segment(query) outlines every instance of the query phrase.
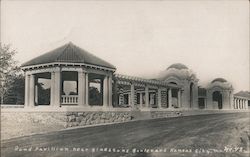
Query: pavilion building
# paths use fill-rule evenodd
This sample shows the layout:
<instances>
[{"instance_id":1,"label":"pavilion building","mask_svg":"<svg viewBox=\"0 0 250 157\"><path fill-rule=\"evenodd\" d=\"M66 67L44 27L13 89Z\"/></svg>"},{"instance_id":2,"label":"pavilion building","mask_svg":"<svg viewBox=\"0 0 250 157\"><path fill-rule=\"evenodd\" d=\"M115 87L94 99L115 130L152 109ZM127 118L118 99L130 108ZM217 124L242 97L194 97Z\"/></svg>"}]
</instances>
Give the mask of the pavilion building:
<instances>
[{"instance_id":1,"label":"pavilion building","mask_svg":"<svg viewBox=\"0 0 250 157\"><path fill-rule=\"evenodd\" d=\"M147 79L136 77L123 75L115 73L116 67L109 63L86 51L71 43L69 43L35 58L23 64L22 68L25 73L25 107L30 108L44 105L55 108L62 107L71 107L92 108L92 107L109 109L110 108L124 108L128 107L134 110L142 110L155 109L159 110L190 109L248 109L248 101L240 97L234 97L232 85L224 79L220 78L213 80L207 88L200 88L198 85L198 80L193 72L184 65L179 63L169 66L157 79ZM43 100L44 90L41 90L41 80L46 80L48 85L46 98L49 100L45 105ZM74 83L74 92L66 92L68 82ZM238 99L242 99L239 103Z\"/></svg>"}]
</instances>

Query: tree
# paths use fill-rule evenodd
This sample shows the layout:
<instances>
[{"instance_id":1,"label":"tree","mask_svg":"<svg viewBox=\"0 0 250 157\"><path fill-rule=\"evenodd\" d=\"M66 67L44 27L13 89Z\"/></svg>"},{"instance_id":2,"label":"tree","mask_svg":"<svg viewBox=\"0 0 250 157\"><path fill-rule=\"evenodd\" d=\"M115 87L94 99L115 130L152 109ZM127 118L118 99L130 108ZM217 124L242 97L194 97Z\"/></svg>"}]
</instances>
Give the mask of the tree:
<instances>
[{"instance_id":1,"label":"tree","mask_svg":"<svg viewBox=\"0 0 250 157\"><path fill-rule=\"evenodd\" d=\"M11 90L9 90L13 87L13 83L15 86L15 80L17 80L16 78L20 77L24 74L22 74L19 66L17 66L17 62L13 58L16 53L16 51L10 48L10 45L7 45L0 43L0 86L1 104L5 103L4 102L4 100L7 93L11 94L10 93ZM13 91L16 92L18 91Z\"/></svg>"},{"instance_id":2,"label":"tree","mask_svg":"<svg viewBox=\"0 0 250 157\"><path fill-rule=\"evenodd\" d=\"M21 75L12 76L14 77L10 78L12 80L7 89L4 95L4 103L9 104L24 104L25 83L25 79L23 75L19 74Z\"/></svg>"}]
</instances>

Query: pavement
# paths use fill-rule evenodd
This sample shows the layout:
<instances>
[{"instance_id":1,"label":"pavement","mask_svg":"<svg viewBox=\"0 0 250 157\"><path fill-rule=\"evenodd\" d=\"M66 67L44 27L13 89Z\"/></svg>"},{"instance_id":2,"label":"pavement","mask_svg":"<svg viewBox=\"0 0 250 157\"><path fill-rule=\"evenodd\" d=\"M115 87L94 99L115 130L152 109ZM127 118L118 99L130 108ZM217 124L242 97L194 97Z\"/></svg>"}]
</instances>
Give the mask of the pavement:
<instances>
[{"instance_id":1,"label":"pavement","mask_svg":"<svg viewBox=\"0 0 250 157\"><path fill-rule=\"evenodd\" d=\"M34 135L10 139L1 141L1 157L106 157L118 157L139 156L143 157L152 156L158 157L173 156L229 156L238 156L249 157L249 151L250 136L249 125L249 112L247 113L232 113L214 114L190 116L173 118L166 118L146 120L135 121L124 123L83 128L79 128Z\"/></svg>"}]
</instances>

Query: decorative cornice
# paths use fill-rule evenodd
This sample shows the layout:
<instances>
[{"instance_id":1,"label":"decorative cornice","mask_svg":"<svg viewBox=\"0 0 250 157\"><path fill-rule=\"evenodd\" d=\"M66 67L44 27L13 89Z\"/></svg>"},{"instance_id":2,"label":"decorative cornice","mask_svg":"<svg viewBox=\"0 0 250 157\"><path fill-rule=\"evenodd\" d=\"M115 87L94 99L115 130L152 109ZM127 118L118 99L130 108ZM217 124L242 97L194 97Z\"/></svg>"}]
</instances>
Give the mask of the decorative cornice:
<instances>
[{"instance_id":1,"label":"decorative cornice","mask_svg":"<svg viewBox=\"0 0 250 157\"><path fill-rule=\"evenodd\" d=\"M139 85L144 84L145 87L146 85L153 88L158 88L159 86L163 86L171 88L180 88L180 86L176 85L168 84L168 83L163 81L155 80L146 79L138 77L130 76L118 74L114 74L114 78L115 77L117 81L118 79L118 84L121 83L119 84L130 85L132 83L136 85L139 84Z\"/></svg>"},{"instance_id":2,"label":"decorative cornice","mask_svg":"<svg viewBox=\"0 0 250 157\"><path fill-rule=\"evenodd\" d=\"M101 70L115 72L115 69L113 69L105 67L94 65L83 63L76 63L60 62L54 62L52 63L40 64L36 65L26 66L22 67L21 69L25 71L36 69L45 68L51 67L64 66L77 66L75 67L80 66L78 67L84 66L84 67L96 69Z\"/></svg>"}]
</instances>

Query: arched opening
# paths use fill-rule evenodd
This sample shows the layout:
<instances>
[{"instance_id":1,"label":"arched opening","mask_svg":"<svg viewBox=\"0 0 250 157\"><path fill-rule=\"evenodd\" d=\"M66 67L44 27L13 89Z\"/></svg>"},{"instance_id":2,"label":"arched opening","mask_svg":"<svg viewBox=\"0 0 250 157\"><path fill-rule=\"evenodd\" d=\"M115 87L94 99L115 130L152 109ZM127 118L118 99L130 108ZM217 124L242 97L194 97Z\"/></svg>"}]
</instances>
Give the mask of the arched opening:
<instances>
[{"instance_id":1,"label":"arched opening","mask_svg":"<svg viewBox=\"0 0 250 157\"><path fill-rule=\"evenodd\" d=\"M194 87L193 81L190 85L190 108L192 108L193 100L193 85Z\"/></svg>"},{"instance_id":2,"label":"arched opening","mask_svg":"<svg viewBox=\"0 0 250 157\"><path fill-rule=\"evenodd\" d=\"M215 93L214 91L212 96L213 98L213 102L217 103L218 107L218 109L222 109L222 96L221 92L217 91L215 91Z\"/></svg>"},{"instance_id":3,"label":"arched opening","mask_svg":"<svg viewBox=\"0 0 250 157\"><path fill-rule=\"evenodd\" d=\"M178 108L178 89L172 89L172 105L174 108Z\"/></svg>"},{"instance_id":4,"label":"arched opening","mask_svg":"<svg viewBox=\"0 0 250 157\"><path fill-rule=\"evenodd\" d=\"M177 85L177 83L172 81L173 82L168 82L171 84Z\"/></svg>"}]
</instances>

